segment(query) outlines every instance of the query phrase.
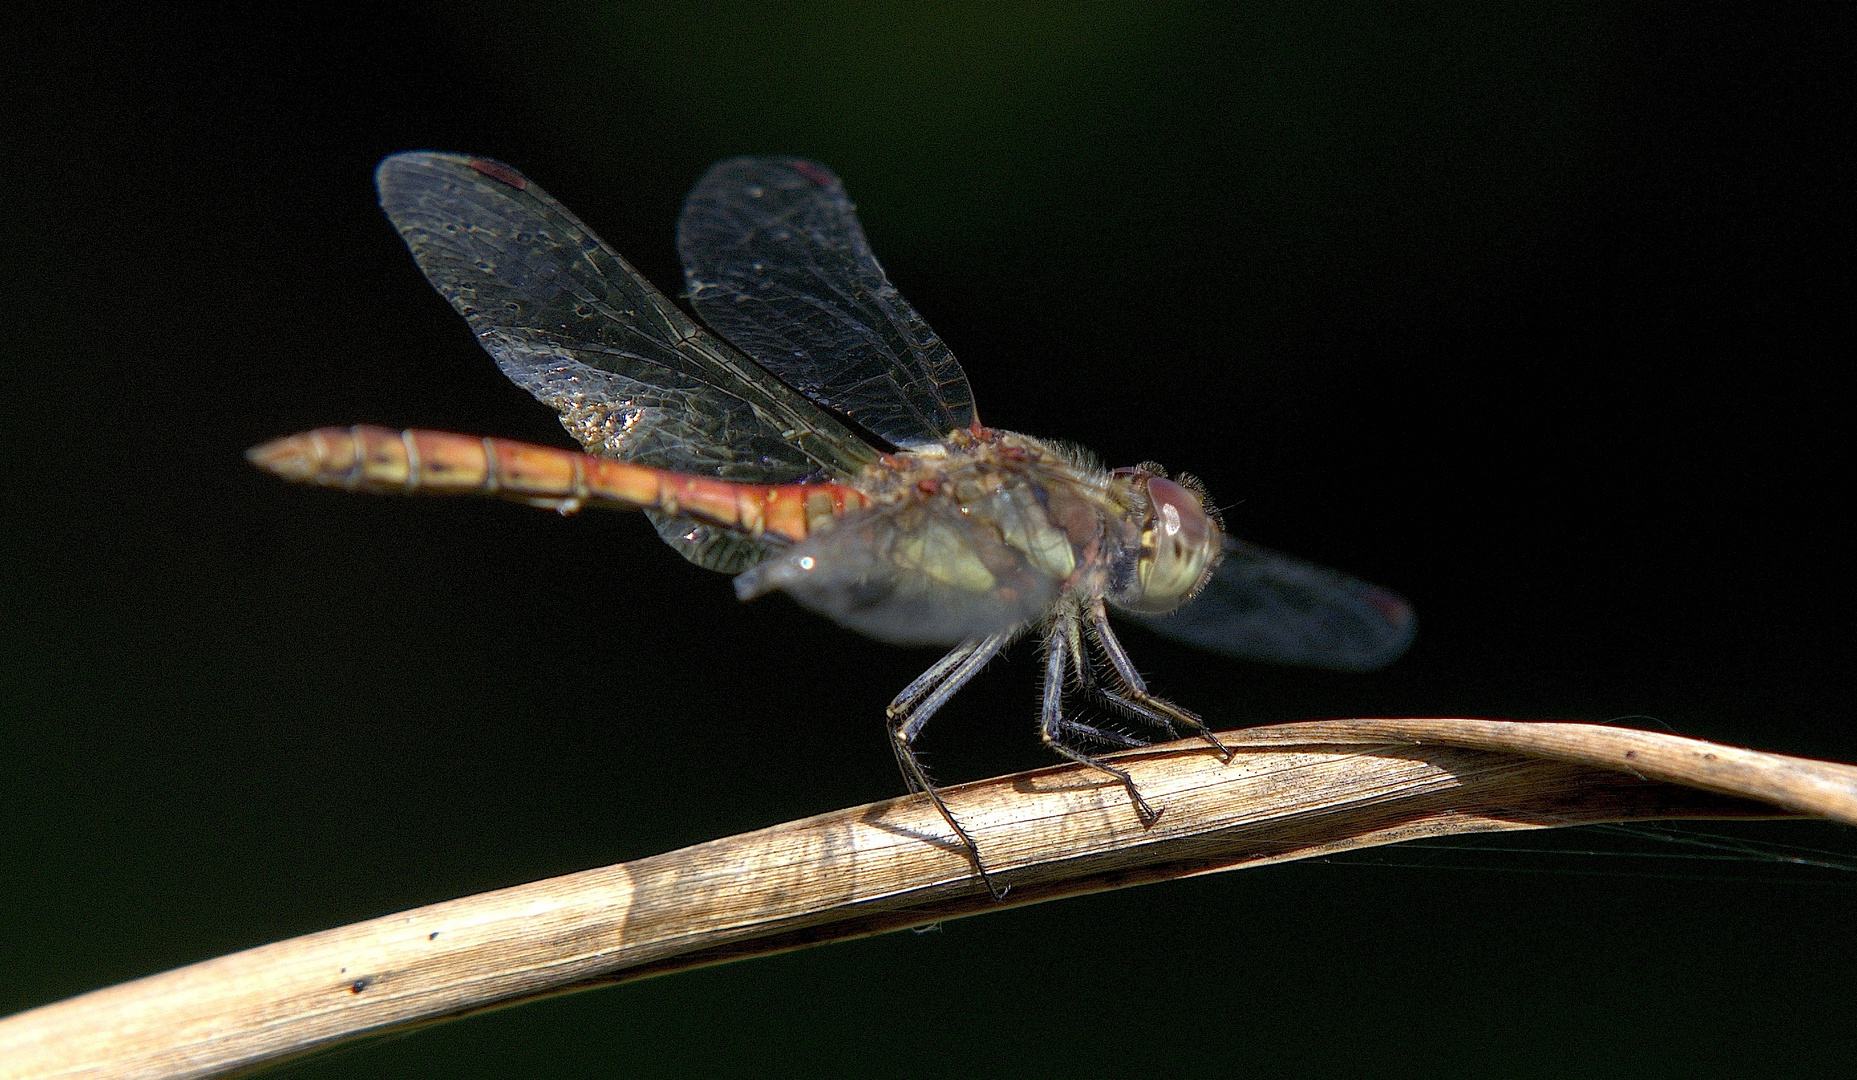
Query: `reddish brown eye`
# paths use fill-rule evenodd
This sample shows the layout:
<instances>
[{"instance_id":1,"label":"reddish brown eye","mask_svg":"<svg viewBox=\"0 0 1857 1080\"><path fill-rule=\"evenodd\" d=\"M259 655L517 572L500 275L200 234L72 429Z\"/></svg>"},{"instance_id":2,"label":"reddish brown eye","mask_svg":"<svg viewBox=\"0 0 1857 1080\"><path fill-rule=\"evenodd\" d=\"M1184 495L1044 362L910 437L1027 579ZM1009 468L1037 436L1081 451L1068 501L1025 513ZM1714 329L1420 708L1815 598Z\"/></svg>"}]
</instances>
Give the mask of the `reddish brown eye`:
<instances>
[{"instance_id":1,"label":"reddish brown eye","mask_svg":"<svg viewBox=\"0 0 1857 1080\"><path fill-rule=\"evenodd\" d=\"M1212 522L1193 493L1179 484L1163 478L1156 477L1149 480L1148 493L1156 511L1155 525L1160 534L1156 539L1160 541L1174 540L1188 548L1198 548L1205 545L1213 532Z\"/></svg>"},{"instance_id":2,"label":"reddish brown eye","mask_svg":"<svg viewBox=\"0 0 1857 1080\"><path fill-rule=\"evenodd\" d=\"M1148 478L1146 489L1152 512L1142 526L1142 546L1134 587L1113 598L1121 606L1134 611L1157 614L1174 610L1194 595L1203 584L1217 560L1221 542L1219 527L1203 508L1198 493L1181 484L1156 476Z\"/></svg>"}]
</instances>

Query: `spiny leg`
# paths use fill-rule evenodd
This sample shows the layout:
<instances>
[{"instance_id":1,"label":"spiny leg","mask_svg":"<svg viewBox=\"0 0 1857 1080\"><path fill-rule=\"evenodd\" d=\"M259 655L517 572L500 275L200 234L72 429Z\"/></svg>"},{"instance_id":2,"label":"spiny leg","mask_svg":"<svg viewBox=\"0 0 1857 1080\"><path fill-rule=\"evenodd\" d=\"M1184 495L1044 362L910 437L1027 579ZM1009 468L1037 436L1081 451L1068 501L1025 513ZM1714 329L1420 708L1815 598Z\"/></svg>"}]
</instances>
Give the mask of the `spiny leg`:
<instances>
[{"instance_id":1,"label":"spiny leg","mask_svg":"<svg viewBox=\"0 0 1857 1080\"><path fill-rule=\"evenodd\" d=\"M912 743L926 722L1006 644L1006 634L963 643L948 653L897 695L886 709L893 737L893 745L907 785L912 792L935 792L913 752Z\"/></svg>"},{"instance_id":2,"label":"spiny leg","mask_svg":"<svg viewBox=\"0 0 1857 1080\"><path fill-rule=\"evenodd\" d=\"M1096 678L1094 660L1083 641L1080 617L1073 616L1061 621L1064 638L1077 684L1083 692L1109 705L1117 712L1165 731L1170 738L1179 738L1179 731L1165 715L1139 708L1125 696L1104 687ZM1147 745L1146 741L1126 737L1130 746Z\"/></svg>"},{"instance_id":3,"label":"spiny leg","mask_svg":"<svg viewBox=\"0 0 1857 1080\"><path fill-rule=\"evenodd\" d=\"M997 886L983 863L977 844L949 809L924 770L912 747L915 739L928 720L1007 643L1010 635L1002 633L958 646L907 687L887 708L893 750L910 790L926 794L965 849L983 883L996 901L1003 900L1008 889Z\"/></svg>"},{"instance_id":4,"label":"spiny leg","mask_svg":"<svg viewBox=\"0 0 1857 1080\"><path fill-rule=\"evenodd\" d=\"M909 711L944 680L950 671L970 656L984 641L971 641L962 643L946 654L914 680L897 695L886 709L886 714L892 718Z\"/></svg>"},{"instance_id":5,"label":"spiny leg","mask_svg":"<svg viewBox=\"0 0 1857 1080\"><path fill-rule=\"evenodd\" d=\"M1093 602L1090 612L1091 629L1125 689L1126 707L1137 713L1149 712L1167 721L1187 727L1217 750L1227 762L1232 759L1233 752L1221 743L1200 717L1186 709L1151 694L1111 628L1103 601L1099 598Z\"/></svg>"},{"instance_id":6,"label":"spiny leg","mask_svg":"<svg viewBox=\"0 0 1857 1080\"><path fill-rule=\"evenodd\" d=\"M1091 661L1083 641L1081 629L1081 620L1076 614L1059 619L1056 625L1061 631L1069 656L1071 668L1080 686L1086 690L1094 689L1095 681Z\"/></svg>"},{"instance_id":7,"label":"spiny leg","mask_svg":"<svg viewBox=\"0 0 1857 1080\"><path fill-rule=\"evenodd\" d=\"M1063 646L1067 655L1069 675L1084 692L1101 697L1081 636L1081 618L1075 614L1058 616L1047 638L1047 649ZM1066 716L1061 721L1063 729L1119 748L1135 748L1148 745L1148 741L1139 737L1086 724Z\"/></svg>"},{"instance_id":8,"label":"spiny leg","mask_svg":"<svg viewBox=\"0 0 1857 1080\"><path fill-rule=\"evenodd\" d=\"M1066 676L1066 660L1073 652L1070 642L1071 631L1063 624L1077 621L1076 614L1067 613L1060 616L1047 637L1044 694L1041 712L1041 737L1054 752L1117 778L1127 790L1143 826L1153 825L1160 814L1145 800L1128 772L1066 745L1062 740L1064 732L1079 732L1096 737L1118 741L1109 733L1064 718L1062 698ZM1141 745L1130 740L1129 745Z\"/></svg>"},{"instance_id":9,"label":"spiny leg","mask_svg":"<svg viewBox=\"0 0 1857 1080\"><path fill-rule=\"evenodd\" d=\"M1177 739L1182 735L1173 718L1149 707L1127 695L1125 691L1111 689L1098 683L1085 688L1087 693L1120 714L1166 732L1168 738ZM1143 741L1140 745L1149 745L1150 741Z\"/></svg>"}]
</instances>

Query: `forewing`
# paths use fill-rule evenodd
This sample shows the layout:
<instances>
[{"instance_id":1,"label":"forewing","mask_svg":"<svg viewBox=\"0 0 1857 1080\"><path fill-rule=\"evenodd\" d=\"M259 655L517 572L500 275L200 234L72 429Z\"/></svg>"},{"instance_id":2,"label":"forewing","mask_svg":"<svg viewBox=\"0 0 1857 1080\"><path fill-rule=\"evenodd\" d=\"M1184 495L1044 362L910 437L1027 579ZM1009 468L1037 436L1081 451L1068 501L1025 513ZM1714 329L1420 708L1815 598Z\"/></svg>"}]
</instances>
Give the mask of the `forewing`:
<instances>
[{"instance_id":1,"label":"forewing","mask_svg":"<svg viewBox=\"0 0 1857 1080\"><path fill-rule=\"evenodd\" d=\"M591 452L664 468L744 481L783 482L818 476L848 478L875 459L875 452L846 426L697 326L559 203L507 165L456 154L413 151L386 158L375 173L382 206L431 283L462 315L508 377L559 412L564 426Z\"/></svg>"},{"instance_id":2,"label":"forewing","mask_svg":"<svg viewBox=\"0 0 1857 1080\"><path fill-rule=\"evenodd\" d=\"M740 157L711 167L686 199L677 237L690 301L704 322L781 379L898 447L910 447L938 441L975 420L971 389L951 351L888 281L871 250L838 177L817 163L786 157Z\"/></svg>"},{"instance_id":3,"label":"forewing","mask_svg":"<svg viewBox=\"0 0 1857 1080\"><path fill-rule=\"evenodd\" d=\"M830 529L773 557L736 578L737 594L746 600L780 588L807 608L878 640L905 645L949 645L1015 629L1043 615L1057 598L1059 582L1034 567L1023 552L1003 542L996 528L961 514L958 507L947 501L910 501L847 517Z\"/></svg>"},{"instance_id":4,"label":"forewing","mask_svg":"<svg viewBox=\"0 0 1857 1080\"><path fill-rule=\"evenodd\" d=\"M1370 671L1387 665L1407 649L1417 630L1416 616L1407 602L1394 593L1321 566L1227 537L1223 558L1204 590L1181 610L1165 617L1133 616L1162 635L1218 653L1244 659L1353 671Z\"/></svg>"}]
</instances>

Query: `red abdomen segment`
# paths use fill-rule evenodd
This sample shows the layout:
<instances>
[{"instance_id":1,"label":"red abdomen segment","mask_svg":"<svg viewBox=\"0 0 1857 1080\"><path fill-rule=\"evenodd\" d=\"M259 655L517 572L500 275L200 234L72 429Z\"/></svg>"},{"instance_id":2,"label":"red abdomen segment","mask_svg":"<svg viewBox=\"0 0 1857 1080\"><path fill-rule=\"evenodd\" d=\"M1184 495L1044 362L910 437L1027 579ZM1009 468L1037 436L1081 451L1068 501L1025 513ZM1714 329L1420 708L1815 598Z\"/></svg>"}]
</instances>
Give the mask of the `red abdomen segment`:
<instances>
[{"instance_id":1,"label":"red abdomen segment","mask_svg":"<svg viewBox=\"0 0 1857 1080\"><path fill-rule=\"evenodd\" d=\"M604 457L517 441L419 429L397 430L359 424L348 428L322 428L276 440L248 450L247 457L255 464L288 480L379 493L472 493L508 498L568 513L585 506L655 510L759 537L798 543L824 523L869 505L871 499L856 488L833 482L769 485L740 483L658 469Z\"/></svg>"}]
</instances>

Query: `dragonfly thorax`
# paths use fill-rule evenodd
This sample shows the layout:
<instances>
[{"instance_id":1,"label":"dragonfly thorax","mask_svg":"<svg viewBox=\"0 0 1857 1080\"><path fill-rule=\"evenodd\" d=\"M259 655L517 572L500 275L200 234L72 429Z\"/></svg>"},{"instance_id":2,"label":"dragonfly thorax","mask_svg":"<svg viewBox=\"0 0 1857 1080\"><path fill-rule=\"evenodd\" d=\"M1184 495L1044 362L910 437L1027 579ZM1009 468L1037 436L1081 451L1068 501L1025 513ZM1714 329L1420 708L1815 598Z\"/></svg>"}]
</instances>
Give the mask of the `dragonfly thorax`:
<instances>
[{"instance_id":1,"label":"dragonfly thorax","mask_svg":"<svg viewBox=\"0 0 1857 1080\"><path fill-rule=\"evenodd\" d=\"M1160 466L1151 464L1108 472L1081 448L975 424L939 444L888 459L890 489L911 500L949 501L964 519L984 527L987 535L1057 587L1051 601L1061 593L1086 602L1096 597L1136 614L1163 615L1175 611L1204 589L1223 552L1223 528L1200 481L1187 475L1171 481Z\"/></svg>"}]
</instances>

